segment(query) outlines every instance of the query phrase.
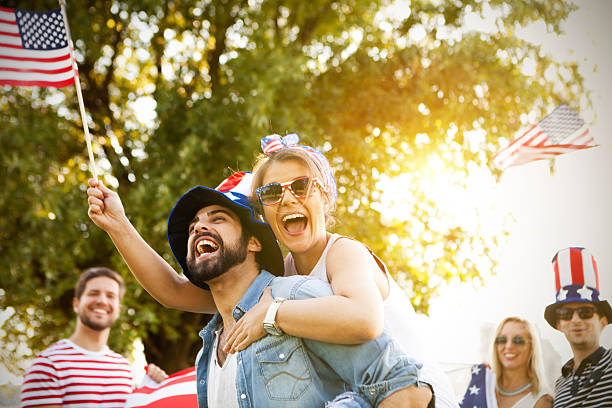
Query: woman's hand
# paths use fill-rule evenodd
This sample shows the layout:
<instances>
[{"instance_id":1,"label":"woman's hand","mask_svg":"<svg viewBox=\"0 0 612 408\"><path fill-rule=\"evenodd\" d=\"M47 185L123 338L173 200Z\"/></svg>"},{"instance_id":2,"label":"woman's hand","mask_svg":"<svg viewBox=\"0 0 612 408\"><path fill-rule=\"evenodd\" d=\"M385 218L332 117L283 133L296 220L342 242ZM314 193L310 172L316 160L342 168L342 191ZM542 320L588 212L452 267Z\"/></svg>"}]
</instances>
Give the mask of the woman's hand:
<instances>
[{"instance_id":1,"label":"woman's hand","mask_svg":"<svg viewBox=\"0 0 612 408\"><path fill-rule=\"evenodd\" d=\"M258 303L245 314L236 324L229 333L224 348L224 352L234 353L243 350L252 343L267 335L263 327L263 323L268 307L272 304L273 300L271 293L271 289L269 287L264 290L263 294Z\"/></svg>"}]
</instances>

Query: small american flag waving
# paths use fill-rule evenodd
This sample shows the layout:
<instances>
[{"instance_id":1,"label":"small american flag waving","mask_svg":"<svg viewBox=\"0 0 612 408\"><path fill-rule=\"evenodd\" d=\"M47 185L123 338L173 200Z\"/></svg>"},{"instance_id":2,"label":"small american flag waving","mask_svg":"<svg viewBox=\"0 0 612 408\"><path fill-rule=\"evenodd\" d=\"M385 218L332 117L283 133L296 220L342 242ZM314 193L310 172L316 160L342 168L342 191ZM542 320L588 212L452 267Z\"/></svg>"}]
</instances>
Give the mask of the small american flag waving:
<instances>
[{"instance_id":1,"label":"small american flag waving","mask_svg":"<svg viewBox=\"0 0 612 408\"><path fill-rule=\"evenodd\" d=\"M71 61L69 46L66 33L66 29L60 9L47 12L38 12L0 7L0 85L23 86L62 87L74 84L74 72Z\"/></svg>"},{"instance_id":2,"label":"small american flag waving","mask_svg":"<svg viewBox=\"0 0 612 408\"><path fill-rule=\"evenodd\" d=\"M561 154L597 146L585 123L576 112L564 102L549 114L506 147L497 152L493 159L496 166L503 170L509 167L519 165L538 160L551 159Z\"/></svg>"}]
</instances>

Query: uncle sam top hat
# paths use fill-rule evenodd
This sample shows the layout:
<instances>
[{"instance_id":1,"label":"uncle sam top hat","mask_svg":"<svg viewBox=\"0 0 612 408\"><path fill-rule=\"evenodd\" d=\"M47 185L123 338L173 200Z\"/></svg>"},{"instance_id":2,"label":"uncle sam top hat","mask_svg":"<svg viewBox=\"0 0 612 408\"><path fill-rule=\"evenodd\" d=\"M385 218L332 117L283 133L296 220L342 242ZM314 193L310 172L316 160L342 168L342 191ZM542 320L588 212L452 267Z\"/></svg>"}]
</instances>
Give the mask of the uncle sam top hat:
<instances>
[{"instance_id":1,"label":"uncle sam top hat","mask_svg":"<svg viewBox=\"0 0 612 408\"><path fill-rule=\"evenodd\" d=\"M167 235L172 252L182 269L186 277L194 284L205 289L210 289L206 283L199 284L194 281L188 269L186 260L189 235L188 228L197 212L203 207L214 204L223 206L231 210L240 218L243 228L247 228L260 242L263 250L255 255L260 267L277 276L283 276L283 261L282 254L272 230L268 224L255 218L249 197L253 175L249 172L240 171L233 174L214 189L202 186L198 186L191 189L178 200L171 212L168 220Z\"/></svg>"},{"instance_id":2,"label":"uncle sam top hat","mask_svg":"<svg viewBox=\"0 0 612 408\"><path fill-rule=\"evenodd\" d=\"M608 323L612 323L612 309L606 300L600 300L598 269L595 259L587 249L580 247L568 247L557 252L552 261L555 278L556 298L554 303L546 307L544 315L546 320L552 327L556 329L556 309L564 304L572 302L592 303L596 306L599 314L607 317Z\"/></svg>"}]
</instances>

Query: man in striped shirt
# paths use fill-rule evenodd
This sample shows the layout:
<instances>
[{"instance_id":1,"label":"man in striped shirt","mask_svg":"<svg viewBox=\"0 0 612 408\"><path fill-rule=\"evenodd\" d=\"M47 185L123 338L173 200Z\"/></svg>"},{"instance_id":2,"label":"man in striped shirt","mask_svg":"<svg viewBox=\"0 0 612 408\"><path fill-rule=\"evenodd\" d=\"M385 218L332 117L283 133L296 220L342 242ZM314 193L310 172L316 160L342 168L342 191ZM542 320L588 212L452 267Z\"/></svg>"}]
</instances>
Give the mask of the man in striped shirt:
<instances>
[{"instance_id":1,"label":"man in striped shirt","mask_svg":"<svg viewBox=\"0 0 612 408\"><path fill-rule=\"evenodd\" d=\"M553 264L557 293L555 302L545 309L545 318L551 326L563 333L571 346L573 357L562 368L562 375L555 382L554 407L577 407L608 408L612 407L612 350L600 346L600 334L612 320L612 309L607 301L599 299L599 283L597 267L594 257L585 248L571 247L559 251L552 260Z\"/></svg>"},{"instance_id":2,"label":"man in striped shirt","mask_svg":"<svg viewBox=\"0 0 612 408\"><path fill-rule=\"evenodd\" d=\"M79 407L123 408L128 395L132 390L133 378L130 364L125 358L110 349L107 345L110 329L119 316L122 298L125 291L124 282L120 275L114 271L103 267L94 267L83 271L76 285L73 301L73 308L77 316L76 330L69 338L60 340L41 352L25 375L21 391L21 407ZM157 366L150 368L157 381L167 376Z\"/></svg>"}]
</instances>

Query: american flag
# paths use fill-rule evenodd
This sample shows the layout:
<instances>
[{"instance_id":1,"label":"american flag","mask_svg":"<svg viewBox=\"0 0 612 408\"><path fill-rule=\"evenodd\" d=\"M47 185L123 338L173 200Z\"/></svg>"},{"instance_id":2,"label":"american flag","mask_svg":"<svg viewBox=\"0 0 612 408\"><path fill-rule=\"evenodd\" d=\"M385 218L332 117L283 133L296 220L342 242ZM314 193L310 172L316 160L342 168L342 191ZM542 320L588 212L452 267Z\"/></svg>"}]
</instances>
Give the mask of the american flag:
<instances>
[{"instance_id":1,"label":"american flag","mask_svg":"<svg viewBox=\"0 0 612 408\"><path fill-rule=\"evenodd\" d=\"M473 365L471 369L471 379L464 396L460 402L460 408L478 408L497 407L495 392L495 376L492 371L487 368L485 364L481 364L477 365Z\"/></svg>"},{"instance_id":2,"label":"american flag","mask_svg":"<svg viewBox=\"0 0 612 408\"><path fill-rule=\"evenodd\" d=\"M74 84L74 73L71 61L65 25L60 9L47 12L38 12L0 7L0 85L23 86L62 87Z\"/></svg>"},{"instance_id":3,"label":"american flag","mask_svg":"<svg viewBox=\"0 0 612 408\"><path fill-rule=\"evenodd\" d=\"M509 167L520 165L533 161L553 158L561 154L597 146L585 123L576 112L564 102L549 114L506 147L497 152L493 159L496 166L503 170Z\"/></svg>"},{"instance_id":4,"label":"american flag","mask_svg":"<svg viewBox=\"0 0 612 408\"><path fill-rule=\"evenodd\" d=\"M172 408L176 407L187 408L198 408L195 366L190 368L180 371L171 375L165 380L157 384L146 376L142 386L136 389L128 396L125 406L125 408Z\"/></svg>"}]
</instances>

